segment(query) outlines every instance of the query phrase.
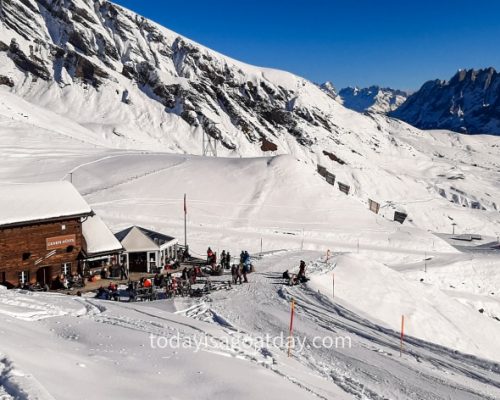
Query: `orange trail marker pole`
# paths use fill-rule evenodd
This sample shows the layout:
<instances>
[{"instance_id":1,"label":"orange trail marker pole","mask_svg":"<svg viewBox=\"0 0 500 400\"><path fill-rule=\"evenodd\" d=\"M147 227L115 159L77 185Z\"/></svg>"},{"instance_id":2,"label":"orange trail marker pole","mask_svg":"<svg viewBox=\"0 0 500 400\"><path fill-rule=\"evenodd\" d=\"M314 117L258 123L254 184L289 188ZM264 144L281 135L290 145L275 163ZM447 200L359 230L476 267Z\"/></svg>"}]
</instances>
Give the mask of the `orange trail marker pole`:
<instances>
[{"instance_id":1,"label":"orange trail marker pole","mask_svg":"<svg viewBox=\"0 0 500 400\"><path fill-rule=\"evenodd\" d=\"M404 315L402 315L401 320L401 329L400 346L400 358L402 355L403 349L404 331Z\"/></svg>"},{"instance_id":2,"label":"orange trail marker pole","mask_svg":"<svg viewBox=\"0 0 500 400\"><path fill-rule=\"evenodd\" d=\"M292 297L291 306L291 312L290 323L289 332L288 351L288 357L290 357L291 353L291 345L293 338L293 327L294 313L295 305L295 301Z\"/></svg>"}]
</instances>

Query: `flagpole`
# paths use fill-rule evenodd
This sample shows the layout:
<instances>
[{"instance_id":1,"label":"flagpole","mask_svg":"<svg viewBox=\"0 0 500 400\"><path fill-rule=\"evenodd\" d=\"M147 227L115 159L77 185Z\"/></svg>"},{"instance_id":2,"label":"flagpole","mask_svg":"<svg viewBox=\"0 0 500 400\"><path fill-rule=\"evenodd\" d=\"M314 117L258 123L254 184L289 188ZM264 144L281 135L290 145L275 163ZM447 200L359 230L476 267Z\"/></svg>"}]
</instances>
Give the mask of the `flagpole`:
<instances>
[{"instance_id":1,"label":"flagpole","mask_svg":"<svg viewBox=\"0 0 500 400\"><path fill-rule=\"evenodd\" d=\"M184 194L184 240L185 248L187 248L187 211L186 198L186 194Z\"/></svg>"}]
</instances>

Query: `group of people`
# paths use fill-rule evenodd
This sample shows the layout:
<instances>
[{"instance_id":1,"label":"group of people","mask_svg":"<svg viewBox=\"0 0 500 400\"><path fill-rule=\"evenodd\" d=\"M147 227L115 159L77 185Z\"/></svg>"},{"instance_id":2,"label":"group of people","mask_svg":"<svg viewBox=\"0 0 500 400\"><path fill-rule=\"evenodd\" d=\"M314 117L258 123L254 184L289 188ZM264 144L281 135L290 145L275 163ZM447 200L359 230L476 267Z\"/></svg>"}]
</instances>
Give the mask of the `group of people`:
<instances>
[{"instance_id":1,"label":"group of people","mask_svg":"<svg viewBox=\"0 0 500 400\"><path fill-rule=\"evenodd\" d=\"M121 280L128 279L128 275L126 269L125 264L121 263L109 266L105 265L101 270L100 273L101 279L118 278L119 275L120 279Z\"/></svg>"},{"instance_id":2,"label":"group of people","mask_svg":"<svg viewBox=\"0 0 500 400\"><path fill-rule=\"evenodd\" d=\"M231 255L229 251L223 250L220 255L220 263L217 265L217 254L208 246L207 253L207 259L206 264L210 270L204 272L201 265L196 265L192 267L184 266L179 277L174 276L175 271L164 274L158 272L151 278L142 278L137 282L131 282L126 290L131 301L134 301L137 294L145 293L144 290L152 294L156 293L164 289L164 295L168 297L185 292L184 288L189 288L196 283L197 277L206 276L205 272L207 272L213 275L216 270L221 272L230 268L232 277L232 283L237 284L248 283L247 273L253 272L253 266L251 262L251 257L248 251L242 249L239 259L239 263L235 263L231 264ZM291 273L287 270L283 273L283 279L290 285L295 285L309 281L306 275L306 263L301 259L299 267L299 272L295 274ZM100 287L96 297L117 300L119 296L118 288L116 284L111 282L107 288ZM165 272L171 269L180 270L181 265L178 259L173 263L167 259L165 266ZM189 253L185 251L185 256L189 257Z\"/></svg>"},{"instance_id":3,"label":"group of people","mask_svg":"<svg viewBox=\"0 0 500 400\"><path fill-rule=\"evenodd\" d=\"M252 267L250 254L246 251L242 251L240 254L240 260L239 264L233 264L231 267L232 283L237 284L248 283L247 274L252 272Z\"/></svg>"},{"instance_id":4,"label":"group of people","mask_svg":"<svg viewBox=\"0 0 500 400\"><path fill-rule=\"evenodd\" d=\"M234 284L238 284L236 283L242 284L242 282L247 283L248 283L247 275L247 271L242 263L241 263L237 265L233 264L231 268L232 282Z\"/></svg>"},{"instance_id":5,"label":"group of people","mask_svg":"<svg viewBox=\"0 0 500 400\"><path fill-rule=\"evenodd\" d=\"M114 282L110 282L107 288L102 287L104 286L99 287L99 288L95 297L102 300L113 300L117 301L119 297L118 286Z\"/></svg>"},{"instance_id":6,"label":"group of people","mask_svg":"<svg viewBox=\"0 0 500 400\"><path fill-rule=\"evenodd\" d=\"M182 270L181 277L182 280L185 280L190 282L190 284L194 284L196 282L196 278L199 277L203 276L203 273L200 266L194 266L193 268L189 268L189 269L186 267Z\"/></svg>"},{"instance_id":7,"label":"group of people","mask_svg":"<svg viewBox=\"0 0 500 400\"><path fill-rule=\"evenodd\" d=\"M221 254L220 264L221 264L222 269L230 269L231 263L231 256L229 250L227 253L224 249Z\"/></svg>"},{"instance_id":8,"label":"group of people","mask_svg":"<svg viewBox=\"0 0 500 400\"><path fill-rule=\"evenodd\" d=\"M222 275L224 269L229 269L231 264L231 254L223 250L220 255L220 261L217 265L217 253L213 251L209 246L207 252L207 265L210 267L212 275Z\"/></svg>"},{"instance_id":9,"label":"group of people","mask_svg":"<svg viewBox=\"0 0 500 400\"><path fill-rule=\"evenodd\" d=\"M170 273L164 274L157 273L151 278L143 277L138 281L129 282L128 286L120 289L116 283L110 282L107 287L100 286L95 297L104 300L113 300L118 301L120 297L128 298L130 302L140 299L138 298L151 300L168 298L177 295L184 295L189 294L190 285L193 283L197 273L196 268L189 270L185 268L179 278Z\"/></svg>"},{"instance_id":10,"label":"group of people","mask_svg":"<svg viewBox=\"0 0 500 400\"><path fill-rule=\"evenodd\" d=\"M308 281L309 279L307 278L305 273L306 267L305 261L301 260L300 262L298 274L290 274L288 270L285 271L282 276L285 281L291 286L296 285L300 283L304 283Z\"/></svg>"},{"instance_id":11,"label":"group of people","mask_svg":"<svg viewBox=\"0 0 500 400\"><path fill-rule=\"evenodd\" d=\"M73 274L62 274L56 277L52 284L51 290L60 290L76 288L82 288L86 285L83 278L80 274L77 273Z\"/></svg>"}]
</instances>

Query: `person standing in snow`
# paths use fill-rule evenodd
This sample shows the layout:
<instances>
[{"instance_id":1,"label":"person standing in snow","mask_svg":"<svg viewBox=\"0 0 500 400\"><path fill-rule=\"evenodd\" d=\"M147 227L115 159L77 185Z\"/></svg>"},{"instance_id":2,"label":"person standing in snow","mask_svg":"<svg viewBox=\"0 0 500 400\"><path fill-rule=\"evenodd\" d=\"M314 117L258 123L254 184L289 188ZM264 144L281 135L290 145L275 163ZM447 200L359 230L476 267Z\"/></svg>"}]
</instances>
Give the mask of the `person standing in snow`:
<instances>
[{"instance_id":1,"label":"person standing in snow","mask_svg":"<svg viewBox=\"0 0 500 400\"><path fill-rule=\"evenodd\" d=\"M224 270L225 266L226 258L226 254L225 250L223 250L220 256L220 262L221 268L223 268Z\"/></svg>"},{"instance_id":2,"label":"person standing in snow","mask_svg":"<svg viewBox=\"0 0 500 400\"><path fill-rule=\"evenodd\" d=\"M242 263L241 263L237 266L236 267L236 280L235 284L237 283L242 284L242 280L243 270L244 267Z\"/></svg>"},{"instance_id":3,"label":"person standing in snow","mask_svg":"<svg viewBox=\"0 0 500 400\"><path fill-rule=\"evenodd\" d=\"M307 281L305 274L306 265L304 261L302 260L300 261L299 272L297 276L297 277L300 282L304 282Z\"/></svg>"},{"instance_id":4,"label":"person standing in snow","mask_svg":"<svg viewBox=\"0 0 500 400\"><path fill-rule=\"evenodd\" d=\"M243 281L244 283L248 283L247 276L247 269L248 267L246 265L242 264L242 269L241 267L242 271ZM241 274L240 276L240 284L241 282Z\"/></svg>"},{"instance_id":5,"label":"person standing in snow","mask_svg":"<svg viewBox=\"0 0 500 400\"><path fill-rule=\"evenodd\" d=\"M120 280L123 280L128 278L127 275L125 268L125 266L122 262L120 265Z\"/></svg>"},{"instance_id":6,"label":"person standing in snow","mask_svg":"<svg viewBox=\"0 0 500 400\"><path fill-rule=\"evenodd\" d=\"M237 278L237 268L235 264L234 263L231 267L232 283L235 284L236 284Z\"/></svg>"},{"instance_id":7,"label":"person standing in snow","mask_svg":"<svg viewBox=\"0 0 500 400\"><path fill-rule=\"evenodd\" d=\"M245 273L250 272L250 256L247 250L246 252L245 250L243 260L244 265Z\"/></svg>"},{"instance_id":8,"label":"person standing in snow","mask_svg":"<svg viewBox=\"0 0 500 400\"><path fill-rule=\"evenodd\" d=\"M231 264L231 256L229 252L229 250L226 255L225 265L227 269L229 269Z\"/></svg>"},{"instance_id":9,"label":"person standing in snow","mask_svg":"<svg viewBox=\"0 0 500 400\"><path fill-rule=\"evenodd\" d=\"M207 253L207 264L210 265L212 261L213 257L213 253L214 254L211 248L209 247L208 246Z\"/></svg>"}]
</instances>

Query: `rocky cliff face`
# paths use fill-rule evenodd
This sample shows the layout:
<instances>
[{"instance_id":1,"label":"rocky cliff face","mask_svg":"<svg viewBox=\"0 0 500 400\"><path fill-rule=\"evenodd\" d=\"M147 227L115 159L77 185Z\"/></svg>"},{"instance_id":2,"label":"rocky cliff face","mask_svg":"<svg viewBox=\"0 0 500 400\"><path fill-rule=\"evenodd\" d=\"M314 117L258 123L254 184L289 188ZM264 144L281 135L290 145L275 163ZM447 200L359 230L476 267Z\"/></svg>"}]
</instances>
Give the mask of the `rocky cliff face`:
<instances>
[{"instance_id":1,"label":"rocky cliff face","mask_svg":"<svg viewBox=\"0 0 500 400\"><path fill-rule=\"evenodd\" d=\"M447 129L465 133L477 133L500 134L500 75L492 68L478 70L460 70L448 81L435 80L426 82L420 90L411 95L405 103L390 115L403 120L421 129Z\"/></svg>"},{"instance_id":2,"label":"rocky cliff face","mask_svg":"<svg viewBox=\"0 0 500 400\"><path fill-rule=\"evenodd\" d=\"M382 88L378 86L371 86L367 88L348 87L340 90L338 97L339 102L346 107L359 112L370 111L368 112L386 113L395 110L405 101L408 95L406 92L389 88Z\"/></svg>"},{"instance_id":3,"label":"rocky cliff face","mask_svg":"<svg viewBox=\"0 0 500 400\"><path fill-rule=\"evenodd\" d=\"M123 8L103 0L2 0L0 18L2 25L0 32L0 81L25 97L61 112L72 113L68 106L60 101L61 97L79 97L74 92L84 92L87 98L86 109L74 116L84 124L92 125L91 111L98 114L106 111L116 116L112 122L106 114L99 127L105 136L124 130L137 129L145 131L152 137L168 135L174 125L180 130L193 133L201 130L218 141L228 151L236 150L242 146L241 138L243 134L245 144L265 151L276 147L278 151L288 151L290 138L300 145L310 146L318 139L313 132L332 133L336 128L329 115L336 106L327 95L308 81L284 72L252 67L220 55ZM117 119L125 123L129 118L134 126L112 126ZM161 109L161 113L155 112L148 122L144 114L152 114L151 108Z\"/></svg>"}]
</instances>

